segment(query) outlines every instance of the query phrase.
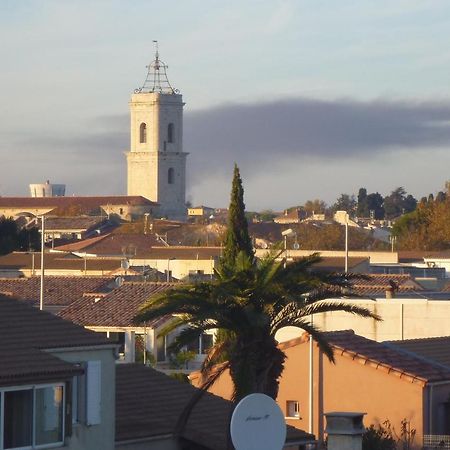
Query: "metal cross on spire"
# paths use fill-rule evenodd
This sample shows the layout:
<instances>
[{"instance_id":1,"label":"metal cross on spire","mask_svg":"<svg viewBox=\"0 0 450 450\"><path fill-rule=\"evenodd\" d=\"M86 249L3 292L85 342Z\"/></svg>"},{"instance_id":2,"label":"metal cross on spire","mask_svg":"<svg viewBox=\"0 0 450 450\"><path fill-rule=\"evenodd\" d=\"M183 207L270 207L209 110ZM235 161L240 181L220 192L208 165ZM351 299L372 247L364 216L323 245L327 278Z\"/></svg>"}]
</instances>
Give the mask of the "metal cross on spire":
<instances>
[{"instance_id":1,"label":"metal cross on spire","mask_svg":"<svg viewBox=\"0 0 450 450\"><path fill-rule=\"evenodd\" d=\"M168 67L164 62L159 59L159 54L158 41L153 39L155 46L155 59L146 67L148 71L146 79L142 87L135 89L135 93L154 93L173 94L178 93L178 90L172 88L167 76L166 70Z\"/></svg>"}]
</instances>

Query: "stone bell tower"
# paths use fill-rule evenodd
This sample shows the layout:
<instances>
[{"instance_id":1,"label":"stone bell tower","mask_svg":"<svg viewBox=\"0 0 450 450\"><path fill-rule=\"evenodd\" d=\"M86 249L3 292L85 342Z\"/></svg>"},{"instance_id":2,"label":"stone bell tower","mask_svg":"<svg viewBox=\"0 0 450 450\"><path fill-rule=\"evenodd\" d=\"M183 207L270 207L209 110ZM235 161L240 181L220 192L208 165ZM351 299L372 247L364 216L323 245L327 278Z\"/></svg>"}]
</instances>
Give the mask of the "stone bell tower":
<instances>
[{"instance_id":1,"label":"stone bell tower","mask_svg":"<svg viewBox=\"0 0 450 450\"><path fill-rule=\"evenodd\" d=\"M131 97L130 106L131 125L130 130L130 151L126 152L127 160L127 191L129 196L138 195L159 203L158 213L160 217L178 220L185 220L186 216L185 196L186 182L186 158L188 153L183 152L182 142L183 136L183 102L181 94L170 85L166 72L167 67L159 58L158 48L156 48L155 60L150 63L146 80L141 88L135 90Z\"/></svg>"}]
</instances>

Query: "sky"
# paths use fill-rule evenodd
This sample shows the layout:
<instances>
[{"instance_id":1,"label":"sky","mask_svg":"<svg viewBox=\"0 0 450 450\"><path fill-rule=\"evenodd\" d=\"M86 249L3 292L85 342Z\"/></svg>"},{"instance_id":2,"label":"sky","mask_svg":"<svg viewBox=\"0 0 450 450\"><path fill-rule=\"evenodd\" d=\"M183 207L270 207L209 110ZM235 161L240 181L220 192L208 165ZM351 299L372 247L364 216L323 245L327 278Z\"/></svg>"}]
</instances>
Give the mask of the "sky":
<instances>
[{"instance_id":1,"label":"sky","mask_svg":"<svg viewBox=\"0 0 450 450\"><path fill-rule=\"evenodd\" d=\"M0 0L0 196L28 195L28 184L48 180L67 184L67 195L126 195L126 163L124 153L129 147L128 101L133 90L144 83L147 65L154 57L153 39L158 39L161 59L169 66L168 73L171 84L180 90L186 103L184 115L184 151L189 152L187 198L193 203L224 208L228 203L234 161L239 165L243 179L247 210L282 209L317 197L332 204L341 193L356 194L360 187L385 195L400 185L417 197L441 190L449 177L450 157L450 2L443 0L339 0L292 0L163 1L141 0Z\"/></svg>"}]
</instances>

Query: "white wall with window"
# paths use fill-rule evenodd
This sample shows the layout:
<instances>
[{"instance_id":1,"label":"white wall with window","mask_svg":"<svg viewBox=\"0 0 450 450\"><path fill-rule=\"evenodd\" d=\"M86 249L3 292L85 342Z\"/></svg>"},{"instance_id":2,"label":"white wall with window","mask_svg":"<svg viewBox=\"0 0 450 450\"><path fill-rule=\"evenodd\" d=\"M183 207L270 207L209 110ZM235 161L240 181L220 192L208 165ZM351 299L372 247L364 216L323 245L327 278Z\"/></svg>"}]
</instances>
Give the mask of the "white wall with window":
<instances>
[{"instance_id":1,"label":"white wall with window","mask_svg":"<svg viewBox=\"0 0 450 450\"><path fill-rule=\"evenodd\" d=\"M71 385L72 390L67 395L66 404L70 402L71 416L70 427L66 430L64 448L72 450L114 450L115 410L115 357L116 345L98 347L66 349L59 351L51 351L52 354L66 361L78 364L84 369L84 374L73 378Z\"/></svg>"}]
</instances>

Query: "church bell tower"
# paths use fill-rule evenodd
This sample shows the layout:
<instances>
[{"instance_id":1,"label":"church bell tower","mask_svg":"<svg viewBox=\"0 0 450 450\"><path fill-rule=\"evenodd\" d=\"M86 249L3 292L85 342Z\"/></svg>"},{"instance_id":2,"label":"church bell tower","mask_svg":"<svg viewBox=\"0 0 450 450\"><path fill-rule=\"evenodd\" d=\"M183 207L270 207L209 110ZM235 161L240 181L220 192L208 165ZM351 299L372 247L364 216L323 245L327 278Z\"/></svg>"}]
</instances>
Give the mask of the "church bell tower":
<instances>
[{"instance_id":1,"label":"church bell tower","mask_svg":"<svg viewBox=\"0 0 450 450\"><path fill-rule=\"evenodd\" d=\"M127 191L129 196L139 195L159 204L158 212L160 217L178 220L185 220L186 216L185 196L186 182L186 158L188 153L183 152L182 142L183 134L183 102L181 94L170 85L166 71L167 67L159 58L157 46L155 58L147 67L148 71L146 80L141 88L136 89L129 102L131 123L130 132L130 151L126 152L127 162Z\"/></svg>"}]
</instances>

